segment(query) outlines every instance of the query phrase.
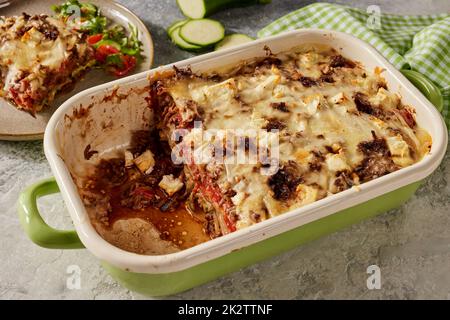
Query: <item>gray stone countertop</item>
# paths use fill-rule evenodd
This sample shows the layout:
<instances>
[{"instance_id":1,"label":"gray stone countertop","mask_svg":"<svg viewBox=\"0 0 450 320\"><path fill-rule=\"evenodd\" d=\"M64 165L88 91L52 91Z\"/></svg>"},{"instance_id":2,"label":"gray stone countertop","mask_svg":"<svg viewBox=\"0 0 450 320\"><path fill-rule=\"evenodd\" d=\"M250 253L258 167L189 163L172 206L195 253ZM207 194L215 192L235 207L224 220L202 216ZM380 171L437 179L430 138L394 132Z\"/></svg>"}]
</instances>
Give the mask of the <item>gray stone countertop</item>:
<instances>
[{"instance_id":1,"label":"gray stone countertop","mask_svg":"<svg viewBox=\"0 0 450 320\"><path fill-rule=\"evenodd\" d=\"M407 299L450 299L450 167L450 151L441 165L407 203L401 207L263 262L244 269L202 286L172 297L179 299L191 298L198 299L222 298L227 299L354 299L377 299L384 298ZM19 224L16 212L16 204L19 192L26 186L45 177L51 176L50 168L45 158L41 141L31 142L0 142L0 299L145 299L146 297L129 291L114 282L102 268L96 258L86 250L50 250L37 247L24 234ZM155 45L155 66L187 58L190 54L176 48L166 37L165 29L174 21L182 17L173 0L129 1L120 1L143 19L152 34ZM272 4L245 9L233 9L214 15L215 19L221 20L229 31L244 33L255 36L257 31L273 20L291 11L306 5L308 1L273 0ZM375 4L384 12L403 14L418 14L450 12L449 0L366 0L362 1L337 1L362 8ZM53 195L42 199L39 203L45 218L52 226L71 229L71 222L60 195ZM381 268L381 290L367 290L367 267L374 264ZM67 269L69 265L78 265L81 271L81 286L79 290L70 290L66 287Z\"/></svg>"}]
</instances>

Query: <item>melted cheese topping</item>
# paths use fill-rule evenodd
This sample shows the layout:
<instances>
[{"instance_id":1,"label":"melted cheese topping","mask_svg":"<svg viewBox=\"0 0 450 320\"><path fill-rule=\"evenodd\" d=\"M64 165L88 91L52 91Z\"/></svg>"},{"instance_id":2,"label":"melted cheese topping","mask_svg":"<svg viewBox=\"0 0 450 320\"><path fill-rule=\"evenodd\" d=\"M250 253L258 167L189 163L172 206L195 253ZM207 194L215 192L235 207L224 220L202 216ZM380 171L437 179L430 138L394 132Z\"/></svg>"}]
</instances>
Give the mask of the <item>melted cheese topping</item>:
<instances>
[{"instance_id":1,"label":"melted cheese topping","mask_svg":"<svg viewBox=\"0 0 450 320\"><path fill-rule=\"evenodd\" d=\"M251 129L264 130L274 119L283 125L279 133L279 168L294 163L300 178L293 187L289 186L291 193L287 196L277 196L277 190L270 185L271 176L261 174L261 164L227 164L210 162L206 168L209 173L215 175L216 182L225 195L234 190L230 199L235 207L237 229L313 202L330 194L335 193L359 183L362 170L370 168L370 156L362 151L361 143L374 141L379 138L385 141L388 149L382 156L392 168L398 169L419 161L428 151L431 145L431 137L416 125L411 128L402 117L400 110L406 107L401 104L400 96L385 89L385 81L379 72L370 73L357 63L353 62L348 66L332 63L337 54L332 48L313 45L307 45L275 56L282 63L256 66L253 72L237 72L238 68L219 71L222 79L218 82L206 77L171 79L165 82L165 86L180 110L186 110L186 101L193 101L201 110L203 129ZM360 111L354 96L358 93L363 94L367 101L378 113ZM201 136L192 132L183 141L190 144ZM321 80L324 74L332 76L332 81ZM379 167L374 167L373 174L378 174Z\"/></svg>"}]
</instances>

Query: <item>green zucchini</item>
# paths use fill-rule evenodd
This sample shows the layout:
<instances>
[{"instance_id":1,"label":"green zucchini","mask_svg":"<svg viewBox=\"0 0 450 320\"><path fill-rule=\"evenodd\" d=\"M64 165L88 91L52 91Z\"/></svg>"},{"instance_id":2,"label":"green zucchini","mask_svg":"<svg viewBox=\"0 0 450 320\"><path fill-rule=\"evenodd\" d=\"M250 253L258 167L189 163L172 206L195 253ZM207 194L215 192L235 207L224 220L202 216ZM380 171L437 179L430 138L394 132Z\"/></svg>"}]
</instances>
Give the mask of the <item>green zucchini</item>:
<instances>
[{"instance_id":1,"label":"green zucchini","mask_svg":"<svg viewBox=\"0 0 450 320\"><path fill-rule=\"evenodd\" d=\"M172 24L167 28L167 32L169 36L170 36L170 35L176 28L180 27L185 24L185 23L189 21L188 19L184 19L184 20L177 21Z\"/></svg>"},{"instance_id":2,"label":"green zucchini","mask_svg":"<svg viewBox=\"0 0 450 320\"><path fill-rule=\"evenodd\" d=\"M173 42L179 47L182 49L186 50L195 51L202 49L202 47L197 45L186 42L183 38L180 37L180 27L176 27L170 34L170 37Z\"/></svg>"},{"instance_id":3,"label":"green zucchini","mask_svg":"<svg viewBox=\"0 0 450 320\"><path fill-rule=\"evenodd\" d=\"M220 42L218 42L215 46L215 51L228 48L245 43L247 43L253 41L254 39L244 34L233 34L225 36Z\"/></svg>"},{"instance_id":4,"label":"green zucchini","mask_svg":"<svg viewBox=\"0 0 450 320\"><path fill-rule=\"evenodd\" d=\"M256 4L266 4L271 2L271 0L177 0L177 4L184 15L192 19L198 19L203 18L223 9L234 7L241 7Z\"/></svg>"},{"instance_id":5,"label":"green zucchini","mask_svg":"<svg viewBox=\"0 0 450 320\"><path fill-rule=\"evenodd\" d=\"M205 47L211 46L223 39L225 35L225 30L222 24L216 20L208 19L197 19L193 20L190 20L186 23L180 27L179 35L187 42L198 46Z\"/></svg>"}]
</instances>

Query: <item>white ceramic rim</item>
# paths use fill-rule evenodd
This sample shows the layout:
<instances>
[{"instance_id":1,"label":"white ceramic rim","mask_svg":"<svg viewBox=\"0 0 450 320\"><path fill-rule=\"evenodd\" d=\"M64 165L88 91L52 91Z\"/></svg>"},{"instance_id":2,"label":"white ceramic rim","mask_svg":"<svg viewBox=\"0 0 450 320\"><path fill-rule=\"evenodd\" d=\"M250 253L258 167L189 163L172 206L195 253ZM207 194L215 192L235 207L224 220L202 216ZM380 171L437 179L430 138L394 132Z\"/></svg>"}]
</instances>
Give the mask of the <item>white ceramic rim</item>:
<instances>
[{"instance_id":1,"label":"white ceramic rim","mask_svg":"<svg viewBox=\"0 0 450 320\"><path fill-rule=\"evenodd\" d=\"M156 274L180 271L222 256L234 251L348 208L425 178L437 168L445 153L447 145L447 130L440 114L434 107L410 82L370 45L350 35L335 31L315 29L304 29L285 33L271 37L258 40L221 51L210 53L175 63L178 67L197 63L207 59L219 58L225 55L265 44L269 45L273 41L282 39L288 42L290 38L306 33L321 36L328 34L337 39L349 40L360 50L365 50L369 55L368 59L374 59L378 65L386 69L402 87L414 96L416 109L424 108L435 123L431 153L418 163L361 185L330 196L308 205L251 226L182 251L165 255L153 256L141 255L125 251L112 245L99 236L91 224L70 174L63 161L58 155L58 147L55 132L58 122L76 105L76 101L82 97L102 92L115 86L146 78L155 72L171 68L172 64L95 87L84 91L70 98L54 113L47 126L44 138L44 147L45 153L68 209L79 237L88 250L100 259L127 271Z\"/></svg>"}]
</instances>

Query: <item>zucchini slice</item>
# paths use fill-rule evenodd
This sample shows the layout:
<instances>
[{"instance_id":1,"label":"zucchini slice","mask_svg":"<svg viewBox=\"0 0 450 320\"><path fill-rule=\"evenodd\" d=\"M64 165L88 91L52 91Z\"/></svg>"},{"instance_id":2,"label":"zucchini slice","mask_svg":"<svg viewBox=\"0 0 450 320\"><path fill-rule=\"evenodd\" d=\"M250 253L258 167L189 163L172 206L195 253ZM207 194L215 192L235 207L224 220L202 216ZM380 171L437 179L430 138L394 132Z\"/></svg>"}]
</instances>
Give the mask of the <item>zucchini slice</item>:
<instances>
[{"instance_id":1,"label":"zucchini slice","mask_svg":"<svg viewBox=\"0 0 450 320\"><path fill-rule=\"evenodd\" d=\"M204 47L193 44L187 42L182 38L180 36L180 27L176 27L170 34L170 37L175 44L179 47L185 50L189 50L193 51L202 49Z\"/></svg>"},{"instance_id":2,"label":"zucchini slice","mask_svg":"<svg viewBox=\"0 0 450 320\"><path fill-rule=\"evenodd\" d=\"M235 7L242 7L255 4L266 4L271 2L271 0L177 0L177 4L184 15L192 19L200 19L205 17L220 10Z\"/></svg>"},{"instance_id":3,"label":"zucchini slice","mask_svg":"<svg viewBox=\"0 0 450 320\"><path fill-rule=\"evenodd\" d=\"M254 39L244 34L233 34L225 36L220 42L218 42L215 46L215 51L228 48L245 43L247 43L253 41Z\"/></svg>"},{"instance_id":4,"label":"zucchini slice","mask_svg":"<svg viewBox=\"0 0 450 320\"><path fill-rule=\"evenodd\" d=\"M179 33L182 39L192 44L200 46L205 47L213 45L223 39L225 34L225 30L223 26L220 22L210 19L198 19L194 20L191 20L182 26L181 25Z\"/></svg>"},{"instance_id":5,"label":"zucchini slice","mask_svg":"<svg viewBox=\"0 0 450 320\"><path fill-rule=\"evenodd\" d=\"M169 36L170 36L170 35L176 28L180 27L185 24L185 23L189 21L188 19L184 19L184 20L177 21L172 24L167 28L167 32Z\"/></svg>"}]
</instances>

